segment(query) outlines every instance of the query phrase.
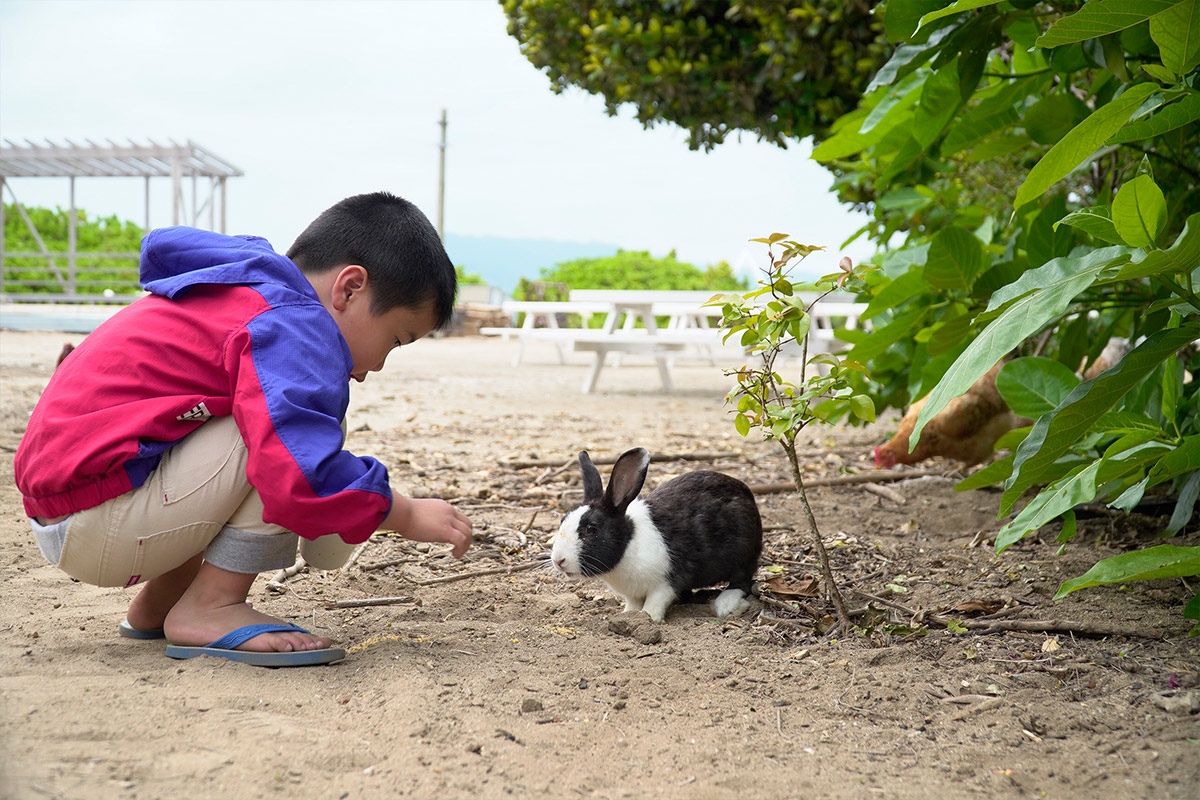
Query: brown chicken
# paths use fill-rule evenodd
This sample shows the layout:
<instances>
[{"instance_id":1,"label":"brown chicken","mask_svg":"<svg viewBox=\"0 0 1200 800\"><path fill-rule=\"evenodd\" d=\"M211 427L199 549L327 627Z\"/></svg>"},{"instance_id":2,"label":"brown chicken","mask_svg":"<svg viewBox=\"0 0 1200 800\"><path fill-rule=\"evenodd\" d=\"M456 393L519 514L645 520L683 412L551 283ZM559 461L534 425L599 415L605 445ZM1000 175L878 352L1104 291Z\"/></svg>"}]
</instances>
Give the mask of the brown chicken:
<instances>
[{"instance_id":1,"label":"brown chicken","mask_svg":"<svg viewBox=\"0 0 1200 800\"><path fill-rule=\"evenodd\" d=\"M890 468L898 464L911 465L935 456L950 458L969 466L982 462L993 452L996 441L1008 431L1029 423L1011 411L996 388L995 381L1001 362L980 378L961 396L953 400L926 424L915 451L909 452L909 440L918 415L928 396L922 397L911 406L900 421L898 433L889 441L873 450L877 468Z\"/></svg>"}]
</instances>

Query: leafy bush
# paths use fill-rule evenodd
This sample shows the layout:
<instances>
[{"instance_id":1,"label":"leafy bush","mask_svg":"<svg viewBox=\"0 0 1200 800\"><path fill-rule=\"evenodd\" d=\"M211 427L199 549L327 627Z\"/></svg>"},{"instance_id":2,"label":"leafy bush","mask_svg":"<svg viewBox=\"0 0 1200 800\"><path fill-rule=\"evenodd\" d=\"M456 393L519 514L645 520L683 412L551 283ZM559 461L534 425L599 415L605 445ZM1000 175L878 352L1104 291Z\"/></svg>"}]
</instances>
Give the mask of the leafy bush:
<instances>
[{"instance_id":1,"label":"leafy bush","mask_svg":"<svg viewBox=\"0 0 1200 800\"><path fill-rule=\"evenodd\" d=\"M560 263L551 268L543 268L540 273L540 281L565 284L571 289L701 290L734 290L747 288L747 278L736 276L725 261L702 270L688 263L678 261L673 251L663 258L655 258L649 252L619 250L614 256L578 259Z\"/></svg>"},{"instance_id":2,"label":"leafy bush","mask_svg":"<svg viewBox=\"0 0 1200 800\"><path fill-rule=\"evenodd\" d=\"M459 265L455 266L456 277L459 284L481 284L485 282L480 273L467 272L465 267Z\"/></svg>"},{"instance_id":3,"label":"leafy bush","mask_svg":"<svg viewBox=\"0 0 1200 800\"><path fill-rule=\"evenodd\" d=\"M138 253L144 232L140 226L120 219L114 215L91 220L85 210L76 209L76 229L78 260L76 287L79 294L99 294L110 288L117 293L138 293ZM44 256L14 257L8 254L16 252L39 253L41 249L15 205L5 204L4 257L5 292L14 294L56 292L62 291ZM53 254L64 254L68 248L69 210L26 207L25 211L36 228L46 247ZM115 259L88 257L88 253L131 253L130 257ZM65 255L54 255L54 264L66 278L68 271ZM37 282L25 285L13 284L13 280Z\"/></svg>"},{"instance_id":4,"label":"leafy bush","mask_svg":"<svg viewBox=\"0 0 1200 800\"><path fill-rule=\"evenodd\" d=\"M1064 16L1048 6L1026 2L927 2L891 0L884 16L887 32L900 46L868 88L859 107L836 122L813 156L839 171L841 184L868 186L879 198L862 233L883 244L900 234L904 243L887 255L868 292L874 332L860 335L849 357L869 364L882 404L899 406L929 391L911 442L932 416L1003 358L1012 358L997 384L1013 409L1037 421L1008 440L1016 452L962 483L960 489L1003 482L1002 515L1031 492L1033 498L997 535L999 552L1052 520L1062 519L1063 542L1075 534L1074 506L1100 498L1128 511L1148 492L1168 489L1179 498L1164 537L1176 534L1192 518L1200 485L1200 394L1183 373L1200 369L1193 342L1200 338L1200 213L1200 85L1200 38L1182 35L1196 28L1200 3L1091 2ZM1200 573L1200 548L1166 548L1101 561L1091 579L1065 582L1060 595L1097 582ZM1115 335L1133 343L1129 354L1089 381L1075 376ZM962 176L989 174L1013 177L991 196L961 182ZM1193 601L1186 613L1200 619L1200 601Z\"/></svg>"}]
</instances>

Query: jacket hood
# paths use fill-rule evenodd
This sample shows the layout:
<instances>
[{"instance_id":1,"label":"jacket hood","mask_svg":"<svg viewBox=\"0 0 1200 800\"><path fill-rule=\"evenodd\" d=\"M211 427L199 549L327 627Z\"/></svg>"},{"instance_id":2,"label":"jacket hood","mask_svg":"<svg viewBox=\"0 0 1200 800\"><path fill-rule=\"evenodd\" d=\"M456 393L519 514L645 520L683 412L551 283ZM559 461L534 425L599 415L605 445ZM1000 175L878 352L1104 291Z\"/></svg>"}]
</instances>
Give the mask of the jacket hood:
<instances>
[{"instance_id":1,"label":"jacket hood","mask_svg":"<svg viewBox=\"0 0 1200 800\"><path fill-rule=\"evenodd\" d=\"M311 285L291 260L275 251L266 239L253 236L232 236L186 227L179 226L155 229L143 239L140 262L140 280L145 290L173 300L194 286L203 284L252 285L265 283L282 285L313 298L317 297Z\"/></svg>"}]
</instances>

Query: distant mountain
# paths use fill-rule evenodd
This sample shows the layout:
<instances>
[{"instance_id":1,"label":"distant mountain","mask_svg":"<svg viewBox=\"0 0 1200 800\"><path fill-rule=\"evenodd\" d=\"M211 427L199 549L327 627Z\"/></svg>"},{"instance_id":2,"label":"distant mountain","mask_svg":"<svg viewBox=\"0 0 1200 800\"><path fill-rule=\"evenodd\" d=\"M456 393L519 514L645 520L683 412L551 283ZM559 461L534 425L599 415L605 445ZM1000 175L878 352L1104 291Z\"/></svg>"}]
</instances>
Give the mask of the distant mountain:
<instances>
[{"instance_id":1,"label":"distant mountain","mask_svg":"<svg viewBox=\"0 0 1200 800\"><path fill-rule=\"evenodd\" d=\"M556 264L580 258L592 258L613 255L620 247L611 244L566 242L534 239L512 239L496 237L465 236L447 233L445 237L445 247L453 263L464 268L467 273L479 273L487 283L511 294L521 277L535 279L539 277L541 269L552 267Z\"/></svg>"}]
</instances>

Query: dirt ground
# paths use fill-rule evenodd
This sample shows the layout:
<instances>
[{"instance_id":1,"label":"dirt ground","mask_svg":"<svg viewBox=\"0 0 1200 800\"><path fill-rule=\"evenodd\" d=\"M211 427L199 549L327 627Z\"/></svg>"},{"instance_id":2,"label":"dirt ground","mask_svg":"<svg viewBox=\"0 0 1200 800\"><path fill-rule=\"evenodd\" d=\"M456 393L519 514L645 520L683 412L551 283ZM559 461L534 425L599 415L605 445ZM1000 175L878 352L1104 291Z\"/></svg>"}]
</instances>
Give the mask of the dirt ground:
<instances>
[{"instance_id":1,"label":"dirt ground","mask_svg":"<svg viewBox=\"0 0 1200 800\"><path fill-rule=\"evenodd\" d=\"M652 464L649 487L689 469L712 467L760 485L788 478L776 445L737 437L721 405L727 381L716 367L682 361L675 366L676 393L662 394L653 365L636 357L605 371L595 395L581 395L584 360L560 365L551 346L532 347L520 368L509 363L516 344L475 338L430 339L398 353L386 370L353 389L349 447L383 460L400 492L451 499L475 521L476 542L464 561L390 535L375 537L346 569L298 573L274 590L263 575L250 594L256 607L330 635L350 652L345 662L323 667L271 671L216 659L169 660L161 642L130 641L116 634L131 592L83 586L44 563L13 487L11 456L61 345L76 334L0 333L0 592L0 798L494 798L662 798L1200 797L1200 643L1180 614L1191 590L1180 580L1098 588L1050 601L1061 580L1079 574L1096 558L1153 542L1155 519L1081 518L1080 535L1061 557L1051 529L995 558L988 539L999 526L995 493L955 493L951 477L935 475L885 484L900 497L884 498L857 485L814 487L809 495L860 631L828 637L811 576L818 574L798 501L792 494L763 494L758 499L767 530L760 602L743 617L722 622L698 605L675 605L662 625L626 616L603 584L558 579L541 559L560 518L582 495L576 466L520 466L520 460L566 465L582 447L599 459L640 444L653 452L721 455L704 462L664 461ZM805 442L804 468L810 480L870 469L869 448L892 433L884 421L875 428L818 432ZM949 632L926 616L935 612L974 625L1053 620L1062 631ZM1067 629L1091 625L1137 630L1136 636L1086 636ZM337 601L402 598L393 604L330 609ZM1194 529L1178 543L1200 544Z\"/></svg>"}]
</instances>

